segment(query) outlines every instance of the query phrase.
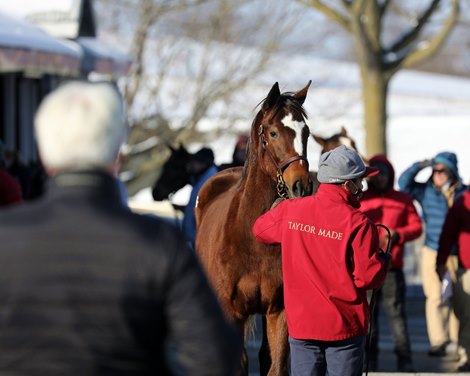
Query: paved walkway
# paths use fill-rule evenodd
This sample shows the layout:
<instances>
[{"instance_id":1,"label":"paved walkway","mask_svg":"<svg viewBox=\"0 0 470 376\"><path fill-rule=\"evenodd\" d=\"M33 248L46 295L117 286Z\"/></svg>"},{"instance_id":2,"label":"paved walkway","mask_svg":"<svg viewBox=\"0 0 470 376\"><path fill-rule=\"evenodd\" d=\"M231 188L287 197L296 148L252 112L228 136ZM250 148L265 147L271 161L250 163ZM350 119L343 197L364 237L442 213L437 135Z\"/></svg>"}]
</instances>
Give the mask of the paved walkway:
<instances>
[{"instance_id":1,"label":"paved walkway","mask_svg":"<svg viewBox=\"0 0 470 376\"><path fill-rule=\"evenodd\" d=\"M380 331L379 347L380 349L379 357L378 372L369 372L370 376L391 375L424 375L429 376L433 374L462 375L470 375L470 373L454 373L457 363L450 357L429 357L427 353L429 346L426 329L426 325L424 311L424 297L420 286L409 286L408 291L407 304L408 326L412 347L414 364L416 373L396 373L396 358L393 352L394 345L388 325L388 321L382 309L379 319ZM259 329L261 325L257 325L257 330L252 338L248 342L248 347L250 376L257 376L259 372L257 361L257 355L260 343Z\"/></svg>"}]
</instances>

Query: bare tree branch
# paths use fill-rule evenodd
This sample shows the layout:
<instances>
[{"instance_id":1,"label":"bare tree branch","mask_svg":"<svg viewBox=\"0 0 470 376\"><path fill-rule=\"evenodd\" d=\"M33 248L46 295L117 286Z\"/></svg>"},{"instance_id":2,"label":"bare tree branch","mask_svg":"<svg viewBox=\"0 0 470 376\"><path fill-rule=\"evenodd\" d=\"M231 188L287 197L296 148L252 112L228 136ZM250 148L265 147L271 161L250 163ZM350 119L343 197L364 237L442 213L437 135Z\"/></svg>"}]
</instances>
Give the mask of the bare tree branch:
<instances>
[{"instance_id":1,"label":"bare tree branch","mask_svg":"<svg viewBox=\"0 0 470 376\"><path fill-rule=\"evenodd\" d=\"M143 74L145 62L143 61L144 55L152 28L158 20L168 14L176 12L208 2L210 0L191 0L175 2L167 1L162 2L151 0L140 0L137 4L134 2L125 2L120 4L125 4L130 10L138 5L139 15L137 25L134 35L131 54L134 58L134 62L130 74L130 79L127 80L124 90L125 101L129 108L133 105L136 95L139 91L142 85Z\"/></svg>"},{"instance_id":2,"label":"bare tree branch","mask_svg":"<svg viewBox=\"0 0 470 376\"><path fill-rule=\"evenodd\" d=\"M319 0L296 0L307 6L313 7L319 10L329 18L334 21L347 30L351 31L350 19L344 16L334 9Z\"/></svg>"},{"instance_id":3,"label":"bare tree branch","mask_svg":"<svg viewBox=\"0 0 470 376\"><path fill-rule=\"evenodd\" d=\"M387 76L391 76L398 70L402 68L409 67L430 57L436 53L440 49L455 25L458 21L460 11L459 0L452 0L452 10L441 29L434 37L427 41L419 43L416 48L398 58L396 62L388 63L385 68Z\"/></svg>"},{"instance_id":4,"label":"bare tree branch","mask_svg":"<svg viewBox=\"0 0 470 376\"><path fill-rule=\"evenodd\" d=\"M421 42L414 49L410 47L417 39L425 24L429 23L431 17L437 10L440 0L433 0L418 19L415 27L407 31L401 39L396 42L388 49L384 48L381 38L384 16L387 9L391 7L392 0L354 0L348 1L342 0L342 4L345 8L349 16L349 30L357 45L359 65L361 74L364 112L364 124L366 132L366 146L369 154L386 153L386 145L387 105L388 83L395 72L401 68L410 66L431 56L441 47L457 22L459 11L459 0L452 0L452 12L438 33L428 41ZM326 5L318 0L302 0L303 4L316 8L340 24L348 16L338 15L331 5Z\"/></svg>"},{"instance_id":5,"label":"bare tree branch","mask_svg":"<svg viewBox=\"0 0 470 376\"><path fill-rule=\"evenodd\" d=\"M397 53L399 49L406 47L411 43L416 40L423 28L427 23L429 19L434 12L437 8L441 0L433 0L429 6L417 20L416 25L410 28L407 33L402 34L404 35L387 49L391 52Z\"/></svg>"},{"instance_id":6,"label":"bare tree branch","mask_svg":"<svg viewBox=\"0 0 470 376\"><path fill-rule=\"evenodd\" d=\"M358 16L362 13L363 13L365 5L367 4L367 0L353 0L353 2L351 2L351 12L357 16Z\"/></svg>"},{"instance_id":7,"label":"bare tree branch","mask_svg":"<svg viewBox=\"0 0 470 376\"><path fill-rule=\"evenodd\" d=\"M391 0L384 0L382 4L379 4L379 16L380 20L382 20L385 13L386 13L387 9L391 2Z\"/></svg>"}]
</instances>

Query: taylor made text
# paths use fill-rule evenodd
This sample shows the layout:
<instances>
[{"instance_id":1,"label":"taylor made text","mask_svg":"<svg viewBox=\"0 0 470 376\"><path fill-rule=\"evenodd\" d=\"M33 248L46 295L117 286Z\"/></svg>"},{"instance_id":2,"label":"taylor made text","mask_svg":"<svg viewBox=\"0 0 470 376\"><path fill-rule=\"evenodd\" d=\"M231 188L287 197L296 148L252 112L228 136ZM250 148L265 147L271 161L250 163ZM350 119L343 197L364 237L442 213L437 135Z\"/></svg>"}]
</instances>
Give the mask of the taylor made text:
<instances>
[{"instance_id":1,"label":"taylor made text","mask_svg":"<svg viewBox=\"0 0 470 376\"><path fill-rule=\"evenodd\" d=\"M315 235L324 237L338 240L342 240L343 236L343 232L340 232L319 227L319 228L313 225L296 222L288 221L288 226L289 230L298 231L308 233Z\"/></svg>"}]
</instances>

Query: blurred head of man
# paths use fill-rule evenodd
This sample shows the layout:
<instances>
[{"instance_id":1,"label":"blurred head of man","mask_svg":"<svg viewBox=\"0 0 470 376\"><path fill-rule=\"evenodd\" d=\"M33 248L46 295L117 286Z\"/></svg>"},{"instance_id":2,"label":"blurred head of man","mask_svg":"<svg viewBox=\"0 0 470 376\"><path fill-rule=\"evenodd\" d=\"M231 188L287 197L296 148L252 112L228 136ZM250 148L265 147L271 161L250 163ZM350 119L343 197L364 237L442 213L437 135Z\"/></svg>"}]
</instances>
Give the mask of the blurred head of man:
<instances>
[{"instance_id":1,"label":"blurred head of man","mask_svg":"<svg viewBox=\"0 0 470 376\"><path fill-rule=\"evenodd\" d=\"M122 100L116 88L110 83L77 82L66 83L45 97L36 113L35 122L36 137L40 156L49 174L64 171L103 169L113 174L116 172L120 147L127 140L128 129Z\"/></svg>"},{"instance_id":2,"label":"blurred head of man","mask_svg":"<svg viewBox=\"0 0 470 376\"><path fill-rule=\"evenodd\" d=\"M233 163L237 165L243 166L245 162L246 158L248 142L249 142L249 137L245 135L240 135L237 140L233 154Z\"/></svg>"},{"instance_id":3,"label":"blurred head of man","mask_svg":"<svg viewBox=\"0 0 470 376\"><path fill-rule=\"evenodd\" d=\"M187 170L189 174L193 176L197 176L201 174L214 164L214 155L213 150L207 147L203 147L198 151L194 154L192 156L187 166Z\"/></svg>"}]
</instances>

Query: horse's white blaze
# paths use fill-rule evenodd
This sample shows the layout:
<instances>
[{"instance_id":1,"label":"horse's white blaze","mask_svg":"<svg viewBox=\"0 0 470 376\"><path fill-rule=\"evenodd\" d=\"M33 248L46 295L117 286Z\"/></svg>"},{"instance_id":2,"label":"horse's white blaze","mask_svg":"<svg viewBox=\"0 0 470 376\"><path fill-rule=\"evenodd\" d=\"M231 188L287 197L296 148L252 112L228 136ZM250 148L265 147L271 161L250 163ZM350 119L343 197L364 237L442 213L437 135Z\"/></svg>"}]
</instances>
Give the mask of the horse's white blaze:
<instances>
[{"instance_id":1,"label":"horse's white blaze","mask_svg":"<svg viewBox=\"0 0 470 376\"><path fill-rule=\"evenodd\" d=\"M350 138L344 137L339 137L339 139L340 143L350 149L355 150L355 149L352 144L352 140Z\"/></svg>"},{"instance_id":2,"label":"horse's white blaze","mask_svg":"<svg viewBox=\"0 0 470 376\"><path fill-rule=\"evenodd\" d=\"M303 154L302 131L305 126L306 125L304 121L297 121L293 119L293 114L289 113L282 119L282 123L287 127L291 128L295 131L294 148L296 152L300 155L304 155ZM300 160L300 164L303 164L304 160Z\"/></svg>"}]
</instances>

